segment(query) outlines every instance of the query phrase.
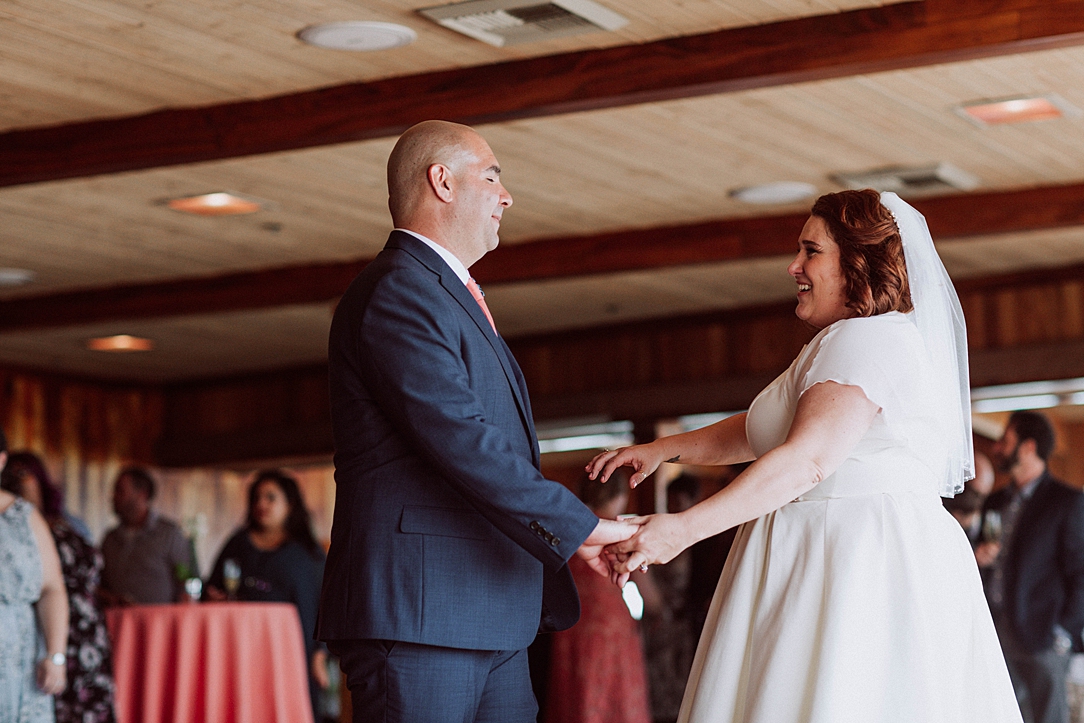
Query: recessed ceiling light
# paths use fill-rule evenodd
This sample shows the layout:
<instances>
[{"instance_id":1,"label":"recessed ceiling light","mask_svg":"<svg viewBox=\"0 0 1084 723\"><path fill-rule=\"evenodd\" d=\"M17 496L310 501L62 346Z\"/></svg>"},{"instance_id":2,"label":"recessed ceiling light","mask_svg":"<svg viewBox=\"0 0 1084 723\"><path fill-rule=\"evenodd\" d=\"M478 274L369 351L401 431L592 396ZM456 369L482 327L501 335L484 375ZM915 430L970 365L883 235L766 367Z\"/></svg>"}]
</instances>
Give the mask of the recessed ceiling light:
<instances>
[{"instance_id":1,"label":"recessed ceiling light","mask_svg":"<svg viewBox=\"0 0 1084 723\"><path fill-rule=\"evenodd\" d=\"M24 285L32 281L36 275L33 271L16 268L0 268L0 287L8 287Z\"/></svg>"},{"instance_id":2,"label":"recessed ceiling light","mask_svg":"<svg viewBox=\"0 0 1084 723\"><path fill-rule=\"evenodd\" d=\"M87 340L86 345L88 349L97 351L120 352L151 351L154 347L154 342L150 339L121 334L107 337L94 338Z\"/></svg>"},{"instance_id":3,"label":"recessed ceiling light","mask_svg":"<svg viewBox=\"0 0 1084 723\"><path fill-rule=\"evenodd\" d=\"M214 192L205 194L169 200L166 205L173 210L199 215L209 216L247 214L256 212L262 208L262 204L256 201L225 192Z\"/></svg>"},{"instance_id":4,"label":"recessed ceiling light","mask_svg":"<svg viewBox=\"0 0 1084 723\"><path fill-rule=\"evenodd\" d=\"M798 202L809 198L817 193L817 188L811 184L803 182L790 182L784 181L744 187L731 190L728 195L734 199L753 204L781 204Z\"/></svg>"},{"instance_id":5,"label":"recessed ceiling light","mask_svg":"<svg viewBox=\"0 0 1084 723\"><path fill-rule=\"evenodd\" d=\"M1043 96L1022 97L965 104L957 109L964 117L982 126L1024 122L1052 119L1070 115L1080 115L1080 111L1056 95L1047 95Z\"/></svg>"},{"instance_id":6,"label":"recessed ceiling light","mask_svg":"<svg viewBox=\"0 0 1084 723\"><path fill-rule=\"evenodd\" d=\"M348 21L322 24L307 27L298 32L297 37L308 44L327 49L358 51L380 51L405 46L415 41L418 35L409 27L392 23L363 21Z\"/></svg>"}]
</instances>

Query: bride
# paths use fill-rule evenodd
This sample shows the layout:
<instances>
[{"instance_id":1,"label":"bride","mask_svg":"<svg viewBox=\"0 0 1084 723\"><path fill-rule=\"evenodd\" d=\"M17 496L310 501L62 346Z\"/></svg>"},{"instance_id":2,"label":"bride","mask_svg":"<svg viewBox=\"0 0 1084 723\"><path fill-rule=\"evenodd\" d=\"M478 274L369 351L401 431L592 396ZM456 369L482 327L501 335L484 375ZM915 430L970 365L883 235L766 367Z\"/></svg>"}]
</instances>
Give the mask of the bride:
<instances>
[{"instance_id":1,"label":"bride","mask_svg":"<svg viewBox=\"0 0 1084 723\"><path fill-rule=\"evenodd\" d=\"M941 507L939 495L952 496L973 474L966 344L962 310L921 215L894 194L863 190L829 194L818 199L800 237L798 255L787 269L798 285L797 316L821 330L786 371L756 398L747 412L706 428L598 455L586 469L606 481L618 466L632 466L634 487L666 461L706 466L757 460L721 492L682 513L640 518L641 528L629 541L612 546L615 581L622 583L631 570L666 562L695 542L742 523L716 592L683 700L679 721L751 723L1019 723L1021 718L969 544L956 521Z\"/></svg>"}]
</instances>

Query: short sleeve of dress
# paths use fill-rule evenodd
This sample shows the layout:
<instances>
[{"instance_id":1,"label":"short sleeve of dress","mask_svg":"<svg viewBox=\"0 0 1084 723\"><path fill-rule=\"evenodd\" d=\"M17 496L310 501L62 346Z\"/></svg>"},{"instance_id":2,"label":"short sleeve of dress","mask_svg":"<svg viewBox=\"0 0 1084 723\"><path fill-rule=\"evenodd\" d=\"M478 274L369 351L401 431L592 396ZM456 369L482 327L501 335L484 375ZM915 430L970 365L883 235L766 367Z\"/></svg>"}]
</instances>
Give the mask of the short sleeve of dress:
<instances>
[{"instance_id":1,"label":"short sleeve of dress","mask_svg":"<svg viewBox=\"0 0 1084 723\"><path fill-rule=\"evenodd\" d=\"M892 314L885 317L875 317L846 319L834 324L820 340L799 383L799 395L816 384L829 381L861 388L868 399L879 406L887 417L895 416L902 404L901 392L910 385L913 375L911 368L915 357L910 331L912 326L903 314Z\"/></svg>"}]
</instances>

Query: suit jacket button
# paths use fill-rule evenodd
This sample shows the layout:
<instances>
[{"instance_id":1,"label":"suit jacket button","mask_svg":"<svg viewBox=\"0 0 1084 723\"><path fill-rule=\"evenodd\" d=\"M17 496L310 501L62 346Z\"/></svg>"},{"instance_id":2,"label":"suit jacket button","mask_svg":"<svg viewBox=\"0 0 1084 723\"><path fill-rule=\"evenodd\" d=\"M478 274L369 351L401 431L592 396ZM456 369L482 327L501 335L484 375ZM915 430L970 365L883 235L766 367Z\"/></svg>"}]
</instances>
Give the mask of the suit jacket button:
<instances>
[{"instance_id":1,"label":"suit jacket button","mask_svg":"<svg viewBox=\"0 0 1084 723\"><path fill-rule=\"evenodd\" d=\"M551 542L551 543L554 547L559 546L561 541L559 537L555 537Z\"/></svg>"},{"instance_id":2,"label":"suit jacket button","mask_svg":"<svg viewBox=\"0 0 1084 723\"><path fill-rule=\"evenodd\" d=\"M538 531L540 527L539 523L536 521L532 521L529 526L532 531Z\"/></svg>"}]
</instances>

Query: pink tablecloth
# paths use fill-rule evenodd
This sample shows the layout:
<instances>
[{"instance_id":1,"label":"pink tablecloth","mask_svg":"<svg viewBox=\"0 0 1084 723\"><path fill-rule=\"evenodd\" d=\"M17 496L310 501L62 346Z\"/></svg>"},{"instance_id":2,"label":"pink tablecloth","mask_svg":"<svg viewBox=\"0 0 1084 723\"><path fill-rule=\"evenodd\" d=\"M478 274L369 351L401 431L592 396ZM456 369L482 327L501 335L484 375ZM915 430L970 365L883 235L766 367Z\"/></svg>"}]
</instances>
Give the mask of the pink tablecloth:
<instances>
[{"instance_id":1,"label":"pink tablecloth","mask_svg":"<svg viewBox=\"0 0 1084 723\"><path fill-rule=\"evenodd\" d=\"M116 709L119 723L313 723L307 680L307 668L300 623L295 606L276 603L196 603L172 605L139 606L109 610L106 619L113 645L116 686Z\"/></svg>"}]
</instances>

